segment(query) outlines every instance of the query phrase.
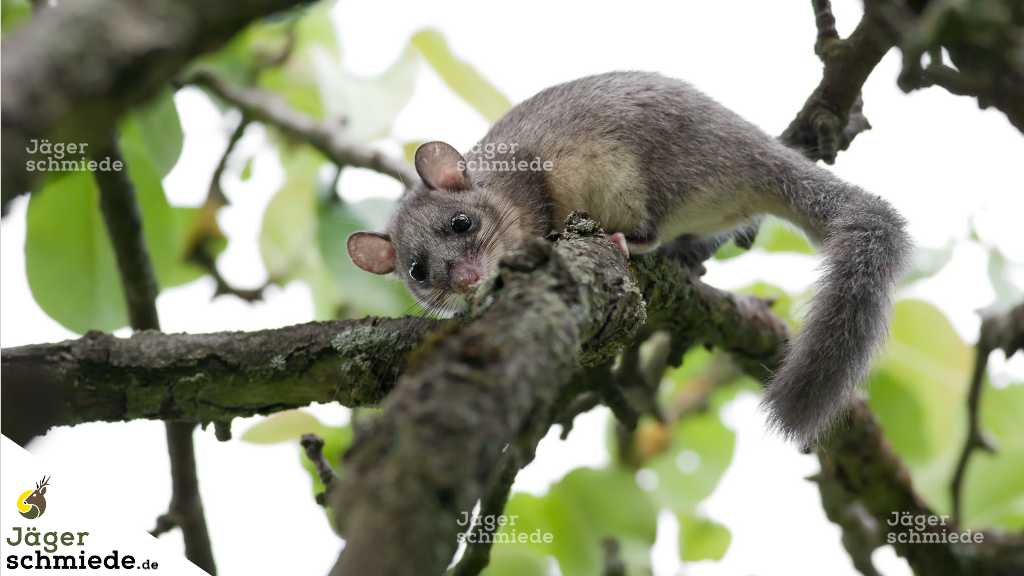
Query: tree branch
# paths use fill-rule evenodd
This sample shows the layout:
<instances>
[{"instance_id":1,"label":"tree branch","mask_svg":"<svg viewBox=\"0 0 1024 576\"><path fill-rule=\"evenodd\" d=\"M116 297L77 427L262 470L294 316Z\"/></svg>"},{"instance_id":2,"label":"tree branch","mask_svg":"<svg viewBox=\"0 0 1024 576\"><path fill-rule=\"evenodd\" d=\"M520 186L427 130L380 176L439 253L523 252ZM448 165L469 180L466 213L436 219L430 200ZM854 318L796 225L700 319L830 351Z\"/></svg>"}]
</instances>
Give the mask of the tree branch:
<instances>
[{"instance_id":1,"label":"tree branch","mask_svg":"<svg viewBox=\"0 0 1024 576\"><path fill-rule=\"evenodd\" d=\"M309 323L271 330L204 334L165 334L146 330L123 339L94 331L77 340L4 349L2 359L3 433L21 444L53 427L93 421L119 421L143 418L206 423L300 407L313 402L337 401L348 407L376 404L389 392L404 364L405 355L439 322L420 318L392 319L368 319ZM32 411L16 410L14 406L38 406Z\"/></svg>"},{"instance_id":2,"label":"tree branch","mask_svg":"<svg viewBox=\"0 0 1024 576\"><path fill-rule=\"evenodd\" d=\"M130 320L132 330L160 330L156 302L158 288L143 233L143 224L133 185L124 171L99 172L94 173L100 193L100 207L115 254ZM172 482L172 495L164 523L178 526L182 531L187 558L209 574L217 574L199 489L193 442L194 423L167 421L165 427ZM124 164L113 137L105 149L98 156L111 158Z\"/></svg>"},{"instance_id":3,"label":"tree branch","mask_svg":"<svg viewBox=\"0 0 1024 576\"><path fill-rule=\"evenodd\" d=\"M498 276L481 297L482 310L470 321L416 354L416 358L385 402L383 412L347 451L340 482L330 501L337 525L347 543L331 574L438 574L444 571L455 550L458 515L469 512L499 474L504 447L514 448L519 432L539 422L546 428L558 411L556 405L578 364L591 365L606 361L644 322L644 305L623 258L605 238L588 236L597 229L592 220L571 221L566 237L554 244L535 239L500 262ZM402 554L380 554L379 542L403 541Z\"/></svg>"},{"instance_id":4,"label":"tree branch","mask_svg":"<svg viewBox=\"0 0 1024 576\"><path fill-rule=\"evenodd\" d=\"M33 19L2 39L2 138L2 204L4 213L11 199L30 190L38 173L26 171L27 149L32 139L51 138L69 142L102 144L123 112L152 96L197 55L217 48L252 21L282 10L304 4L304 0L255 0L242 3L210 2L206 0L80 0L41 10Z\"/></svg>"},{"instance_id":5,"label":"tree branch","mask_svg":"<svg viewBox=\"0 0 1024 576\"><path fill-rule=\"evenodd\" d=\"M884 55L894 44L890 34L886 34L881 21L868 2L862 20L848 38L840 39L835 31L835 23L829 2L825 0L812 0L818 31L815 50L825 64L822 79L793 120L780 137L784 143L799 150L813 160L823 160L829 164L834 163L837 152L846 149L859 132L870 129L870 125L861 112L861 91L863 84Z\"/></svg>"},{"instance_id":6,"label":"tree branch","mask_svg":"<svg viewBox=\"0 0 1024 576\"><path fill-rule=\"evenodd\" d=\"M326 505L326 501L327 495L332 488L335 477L335 473L323 455L323 450L325 443L323 439L314 434L306 434L301 437L300 444L308 460L315 466L318 477L326 490L322 493L316 494L316 502L321 505Z\"/></svg>"},{"instance_id":7,"label":"tree branch","mask_svg":"<svg viewBox=\"0 0 1024 576\"><path fill-rule=\"evenodd\" d=\"M379 151L350 140L345 136L343 127L335 123L321 122L290 107L275 95L258 89L232 86L209 71L198 71L185 82L201 86L240 110L246 117L275 127L290 136L313 146L338 165L371 169L394 178L407 187L418 181L418 177L413 169L402 160L390 157Z\"/></svg>"},{"instance_id":8,"label":"tree branch","mask_svg":"<svg viewBox=\"0 0 1024 576\"><path fill-rule=\"evenodd\" d=\"M1000 110L1018 130L1024 132L1024 56L1024 6L1017 0L990 0L978 5L948 0L935 0L917 5L898 0L871 0L868 4L883 16L887 33L900 47L903 53L903 65L898 81L899 86L906 92L932 86L939 86L954 94L974 96L982 109L993 106ZM944 50L956 68L943 63ZM931 61L922 66L922 58L927 54Z\"/></svg>"},{"instance_id":9,"label":"tree branch","mask_svg":"<svg viewBox=\"0 0 1024 576\"><path fill-rule=\"evenodd\" d=\"M952 515L954 523L959 524L962 517L962 490L969 461L975 449L991 453L995 452L995 447L987 438L982 429L980 421L980 401L987 371L988 358L994 350L1002 349L1008 358L1018 351L1024 348L1024 302L1003 314L993 314L983 317L979 338L976 347L976 356L967 399L968 432L951 484Z\"/></svg>"}]
</instances>

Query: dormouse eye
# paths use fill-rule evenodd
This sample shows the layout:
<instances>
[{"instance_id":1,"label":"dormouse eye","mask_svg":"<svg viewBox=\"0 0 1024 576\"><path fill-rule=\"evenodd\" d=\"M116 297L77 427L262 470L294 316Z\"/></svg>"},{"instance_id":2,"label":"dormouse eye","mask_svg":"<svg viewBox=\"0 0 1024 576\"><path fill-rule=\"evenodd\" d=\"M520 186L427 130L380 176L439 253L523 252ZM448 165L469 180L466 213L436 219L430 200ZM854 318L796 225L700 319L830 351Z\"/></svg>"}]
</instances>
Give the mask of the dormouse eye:
<instances>
[{"instance_id":1,"label":"dormouse eye","mask_svg":"<svg viewBox=\"0 0 1024 576\"><path fill-rule=\"evenodd\" d=\"M414 260L410 266L409 271L409 276L414 280L418 282L424 282L427 278L427 271L425 266L420 261Z\"/></svg>"},{"instance_id":2,"label":"dormouse eye","mask_svg":"<svg viewBox=\"0 0 1024 576\"><path fill-rule=\"evenodd\" d=\"M450 224L451 226L451 230L456 233L465 233L471 228L473 223L471 218L467 214L460 213L452 217Z\"/></svg>"}]
</instances>

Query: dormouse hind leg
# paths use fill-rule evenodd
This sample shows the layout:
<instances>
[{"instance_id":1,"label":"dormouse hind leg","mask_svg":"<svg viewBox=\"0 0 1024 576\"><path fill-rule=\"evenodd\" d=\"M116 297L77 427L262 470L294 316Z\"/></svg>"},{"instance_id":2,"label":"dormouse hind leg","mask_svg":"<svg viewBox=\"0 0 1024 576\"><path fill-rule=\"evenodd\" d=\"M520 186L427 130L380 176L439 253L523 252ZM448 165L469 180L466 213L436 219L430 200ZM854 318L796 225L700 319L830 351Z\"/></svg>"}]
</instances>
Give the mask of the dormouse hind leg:
<instances>
[{"instance_id":1,"label":"dormouse hind leg","mask_svg":"<svg viewBox=\"0 0 1024 576\"><path fill-rule=\"evenodd\" d=\"M630 256L630 250L625 235L619 232L617 232L608 236L609 241L628 259Z\"/></svg>"},{"instance_id":2,"label":"dormouse hind leg","mask_svg":"<svg viewBox=\"0 0 1024 576\"><path fill-rule=\"evenodd\" d=\"M759 218L737 229L708 237L700 237L693 235L685 235L678 237L661 248L662 252L676 259L689 268L698 270L702 275L704 271L703 263L712 257L717 250L731 239L740 247L744 249L750 249L755 241L761 220Z\"/></svg>"},{"instance_id":3,"label":"dormouse hind leg","mask_svg":"<svg viewBox=\"0 0 1024 576\"><path fill-rule=\"evenodd\" d=\"M631 254L637 255L652 252L660 246L656 231L648 226L644 226L640 230L631 232L625 235Z\"/></svg>"},{"instance_id":4,"label":"dormouse hind leg","mask_svg":"<svg viewBox=\"0 0 1024 576\"><path fill-rule=\"evenodd\" d=\"M615 232L609 236L609 240L613 242L627 258L633 255L637 255L651 252L658 248L659 243L654 233L635 233L624 234L620 232Z\"/></svg>"}]
</instances>

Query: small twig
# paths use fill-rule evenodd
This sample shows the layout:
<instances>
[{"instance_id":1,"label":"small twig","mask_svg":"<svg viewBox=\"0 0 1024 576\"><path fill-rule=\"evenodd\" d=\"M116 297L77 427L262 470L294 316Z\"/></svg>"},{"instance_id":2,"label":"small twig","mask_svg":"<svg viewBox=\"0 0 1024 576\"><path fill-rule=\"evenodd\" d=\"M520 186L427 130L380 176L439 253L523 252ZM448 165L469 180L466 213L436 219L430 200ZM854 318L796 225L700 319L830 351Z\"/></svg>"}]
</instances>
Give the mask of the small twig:
<instances>
[{"instance_id":1,"label":"small twig","mask_svg":"<svg viewBox=\"0 0 1024 576\"><path fill-rule=\"evenodd\" d=\"M306 456L314 465L317 471L318 476L322 484L329 489L336 476L333 470L323 456L324 440L317 435L313 434L306 434L301 437L300 444L304 451Z\"/></svg>"},{"instance_id":2,"label":"small twig","mask_svg":"<svg viewBox=\"0 0 1024 576\"><path fill-rule=\"evenodd\" d=\"M604 556L603 565L602 576L627 576L626 566L621 556L620 545L617 539L610 537L602 539L602 547Z\"/></svg>"},{"instance_id":3,"label":"small twig","mask_svg":"<svg viewBox=\"0 0 1024 576\"><path fill-rule=\"evenodd\" d=\"M224 172L227 166L229 158L238 143L248 127L250 123L249 119L243 114L241 118L229 137L227 145L219 161L211 178L206 202L219 202L222 206L230 203L223 191L220 183Z\"/></svg>"},{"instance_id":4,"label":"small twig","mask_svg":"<svg viewBox=\"0 0 1024 576\"><path fill-rule=\"evenodd\" d=\"M247 117L275 127L290 136L312 145L337 164L370 169L395 178L408 187L418 180L415 171L403 161L348 139L336 125L319 121L290 107L274 94L257 89L231 86L209 71L199 71L185 81L205 88L227 102L240 109Z\"/></svg>"},{"instance_id":5,"label":"small twig","mask_svg":"<svg viewBox=\"0 0 1024 576\"><path fill-rule=\"evenodd\" d=\"M197 218L190 241L191 248L187 255L187 260L202 268L215 282L214 298L223 295L233 295L246 302L254 302L263 300L265 291L272 283L268 281L259 287L250 289L237 287L228 282L219 271L212 250L211 244L220 234L215 222L216 214L219 209L230 203L220 184L230 156L250 123L244 113L229 137L228 142L211 178L206 199L201 209L205 216Z\"/></svg>"},{"instance_id":6,"label":"small twig","mask_svg":"<svg viewBox=\"0 0 1024 576\"><path fill-rule=\"evenodd\" d=\"M267 288L273 283L269 280L255 288L240 288L228 282L219 271L214 258L206 242L197 244L190 256L189 260L204 269L214 280L215 286L214 298L223 295L231 295L249 303L261 301Z\"/></svg>"},{"instance_id":7,"label":"small twig","mask_svg":"<svg viewBox=\"0 0 1024 576\"><path fill-rule=\"evenodd\" d=\"M285 32L285 43L276 53L268 53L256 54L254 59L253 76L257 75L262 71L279 67L285 64L290 58L293 53L297 43L297 30L299 21L299 17L292 17Z\"/></svg>"},{"instance_id":8,"label":"small twig","mask_svg":"<svg viewBox=\"0 0 1024 576\"><path fill-rule=\"evenodd\" d=\"M743 375L738 366L728 356L721 354L716 354L711 360L707 369L693 382L674 397L666 411L666 417L669 422L676 422L690 415L706 410L709 405L711 395L718 389L735 381Z\"/></svg>"},{"instance_id":9,"label":"small twig","mask_svg":"<svg viewBox=\"0 0 1024 576\"><path fill-rule=\"evenodd\" d=\"M629 429L633 429L640 415L649 415L659 420L664 420L657 402L657 395L662 376L666 367L670 338L664 333L655 337L641 338L623 350L618 368L614 373L615 379L611 387L615 389L617 395L623 397L633 416L629 422L621 420ZM646 359L641 359L641 347L649 344L653 353L647 355ZM608 395L608 387L603 391Z\"/></svg>"},{"instance_id":10,"label":"small twig","mask_svg":"<svg viewBox=\"0 0 1024 576\"><path fill-rule=\"evenodd\" d=\"M635 429L640 417L639 412L630 402L625 395L620 381L615 372L609 371L607 378L597 378L593 383L604 404L610 409L621 426L630 431ZM629 350L623 352L628 354Z\"/></svg>"},{"instance_id":11,"label":"small twig","mask_svg":"<svg viewBox=\"0 0 1024 576\"><path fill-rule=\"evenodd\" d=\"M591 410L601 404L601 398L597 393L590 391L586 391L576 396L568 403L566 408L560 416L556 419L555 423L562 426L562 431L559 437L563 440L567 439L573 429L574 421L577 416Z\"/></svg>"},{"instance_id":12,"label":"small twig","mask_svg":"<svg viewBox=\"0 0 1024 576\"><path fill-rule=\"evenodd\" d=\"M966 472L971 457L976 450L994 453L995 447L982 430L980 420L980 402L984 384L989 356L995 349L1002 349L1008 357L1024 347L1024 302L1005 314L989 315L983 318L978 342L976 346L975 361L970 383L967 401L968 428L967 437L960 455L951 484L952 512L953 522L958 525L962 519L962 495Z\"/></svg>"},{"instance_id":13,"label":"small twig","mask_svg":"<svg viewBox=\"0 0 1024 576\"><path fill-rule=\"evenodd\" d=\"M812 3L815 15L815 21L818 33L814 49L816 54L821 58L823 62L826 60L826 53L829 46L833 41L839 40L839 36L836 28L836 22L832 12L830 0L812 0Z\"/></svg>"},{"instance_id":14,"label":"small twig","mask_svg":"<svg viewBox=\"0 0 1024 576\"><path fill-rule=\"evenodd\" d=\"M156 303L158 290L155 276L144 238L141 215L134 188L125 171L97 171L95 176L100 192L100 207L117 261L131 325L134 330L159 330L160 326ZM194 423L178 422L165 422L167 444L171 466L172 494L168 512L160 516L152 533L159 535L176 526L182 529L187 558L210 574L216 574L216 569L199 491L193 443ZM112 136L105 150L98 150L98 157L106 157L123 162L118 148Z\"/></svg>"}]
</instances>

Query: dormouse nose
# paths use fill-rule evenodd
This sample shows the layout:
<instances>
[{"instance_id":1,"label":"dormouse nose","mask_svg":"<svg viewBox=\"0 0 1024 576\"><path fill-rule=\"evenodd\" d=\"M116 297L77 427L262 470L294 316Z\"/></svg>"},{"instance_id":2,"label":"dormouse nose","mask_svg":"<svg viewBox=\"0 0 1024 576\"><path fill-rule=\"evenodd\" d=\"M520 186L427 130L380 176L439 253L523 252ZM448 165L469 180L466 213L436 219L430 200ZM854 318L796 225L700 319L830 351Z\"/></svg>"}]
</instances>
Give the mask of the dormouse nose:
<instances>
[{"instance_id":1,"label":"dormouse nose","mask_svg":"<svg viewBox=\"0 0 1024 576\"><path fill-rule=\"evenodd\" d=\"M478 262L471 261L460 261L454 263L450 270L450 281L453 288L456 292L464 293L469 291L478 284L482 276L482 271Z\"/></svg>"}]
</instances>

